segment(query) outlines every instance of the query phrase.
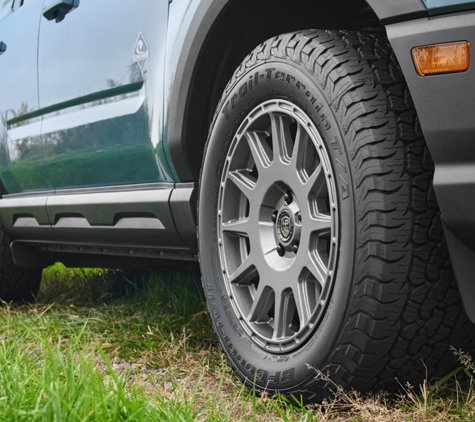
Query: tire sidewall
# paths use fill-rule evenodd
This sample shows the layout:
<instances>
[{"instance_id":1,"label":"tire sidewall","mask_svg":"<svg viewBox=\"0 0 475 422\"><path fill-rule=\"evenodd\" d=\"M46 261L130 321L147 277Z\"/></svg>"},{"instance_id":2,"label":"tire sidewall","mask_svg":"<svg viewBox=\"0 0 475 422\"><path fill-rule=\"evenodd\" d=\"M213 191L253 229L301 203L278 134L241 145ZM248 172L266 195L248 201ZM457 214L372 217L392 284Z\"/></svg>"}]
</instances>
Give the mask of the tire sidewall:
<instances>
[{"instance_id":1,"label":"tire sidewall","mask_svg":"<svg viewBox=\"0 0 475 422\"><path fill-rule=\"evenodd\" d=\"M294 391L297 386L305 386L310 382L318 384L313 371L308 368L323 369L331 365L330 355L338 347L339 335L349 303L352 281L355 245L355 210L349 162L343 137L341 120L331 106L331 92L327 92L324 81L303 66L296 64L289 59L274 60L249 68L235 79L226 91L219 105L211 129L205 154L200 182L198 231L201 267L204 287L210 314L221 345L234 369L241 378L261 389L284 392L288 389ZM248 114L261 103L273 99L284 99L293 103L306 112L315 124L323 140L331 162L337 193L339 220L339 248L333 290L324 315L313 335L299 348L286 354L275 354L260 348L245 332L227 294L218 252L217 211L220 182L228 150L239 127Z\"/></svg>"}]
</instances>

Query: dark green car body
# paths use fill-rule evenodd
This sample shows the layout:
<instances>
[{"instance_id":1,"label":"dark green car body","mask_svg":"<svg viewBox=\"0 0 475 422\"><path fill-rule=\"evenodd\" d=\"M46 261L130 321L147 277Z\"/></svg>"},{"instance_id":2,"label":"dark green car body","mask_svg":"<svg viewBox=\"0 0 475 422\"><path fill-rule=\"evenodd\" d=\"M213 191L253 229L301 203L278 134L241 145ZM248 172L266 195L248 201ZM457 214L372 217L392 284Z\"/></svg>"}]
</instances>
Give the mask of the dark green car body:
<instances>
[{"instance_id":1,"label":"dark green car body","mask_svg":"<svg viewBox=\"0 0 475 422\"><path fill-rule=\"evenodd\" d=\"M2 25L2 38L9 49L2 59L15 69L25 69L28 73L6 78L2 81L3 102L2 106L7 132L3 138L1 179L9 194L35 190L77 188L123 184L171 181L170 172L164 160L156 160L162 147L158 133L152 133L152 128L163 127L163 103L154 99L163 97L163 81L168 8L167 2L145 2L142 6L150 12L144 16L133 1L125 2L114 12L113 2L84 1L62 22L41 18L44 5L42 1L30 1L3 18ZM134 61L134 49L140 42L145 52L143 59ZM28 84L20 95L16 87ZM152 58L147 57L150 51L154 52ZM115 23L106 27L105 22Z\"/></svg>"}]
</instances>

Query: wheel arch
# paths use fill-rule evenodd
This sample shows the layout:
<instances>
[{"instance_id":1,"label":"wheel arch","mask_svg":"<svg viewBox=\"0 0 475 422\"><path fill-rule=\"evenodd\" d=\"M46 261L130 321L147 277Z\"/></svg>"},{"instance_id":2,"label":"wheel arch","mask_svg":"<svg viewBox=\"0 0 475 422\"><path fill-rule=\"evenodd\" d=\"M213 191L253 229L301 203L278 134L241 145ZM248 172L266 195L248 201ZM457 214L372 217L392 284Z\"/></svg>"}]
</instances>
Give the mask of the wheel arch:
<instances>
[{"instance_id":1,"label":"wheel arch","mask_svg":"<svg viewBox=\"0 0 475 422\"><path fill-rule=\"evenodd\" d=\"M426 9L421 0L402 0L395 5L391 0L339 0L332 2L305 0L253 0L205 0L198 3L184 35L182 48L179 52L173 69L167 69L174 74L169 83L169 96L166 120L166 131L165 136L168 155L180 181L198 181L200 168L209 125L211 121L217 104L226 84L237 67L251 50L269 37L294 30L313 28L328 29L347 29L351 30L368 27L384 30L383 23L403 19L419 17ZM180 15L175 17L172 10L170 17L171 21L181 19Z\"/></svg>"}]
</instances>

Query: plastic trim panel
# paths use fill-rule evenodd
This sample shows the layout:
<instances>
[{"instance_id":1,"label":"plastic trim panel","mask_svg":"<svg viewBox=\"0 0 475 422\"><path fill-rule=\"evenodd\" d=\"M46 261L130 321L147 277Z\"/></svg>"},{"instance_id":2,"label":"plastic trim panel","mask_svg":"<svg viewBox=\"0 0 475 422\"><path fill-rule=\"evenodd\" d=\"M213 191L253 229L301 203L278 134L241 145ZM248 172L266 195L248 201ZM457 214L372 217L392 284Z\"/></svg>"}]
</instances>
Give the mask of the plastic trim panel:
<instances>
[{"instance_id":1,"label":"plastic trim panel","mask_svg":"<svg viewBox=\"0 0 475 422\"><path fill-rule=\"evenodd\" d=\"M366 0L367 2L372 8L382 23L386 24L424 17L428 15L427 9L422 0Z\"/></svg>"},{"instance_id":2,"label":"plastic trim panel","mask_svg":"<svg viewBox=\"0 0 475 422\"><path fill-rule=\"evenodd\" d=\"M466 12L395 24L387 26L387 33L403 71L413 99L428 147L435 164L434 188L446 229L450 255L467 312L475 323L475 313L470 310L475 303L475 292L473 274L475 267L469 262L475 262L475 105L473 90L475 83L475 73L473 67L466 72L462 73L418 77L411 56L411 49L416 46L464 40L475 46L475 12Z\"/></svg>"}]
</instances>

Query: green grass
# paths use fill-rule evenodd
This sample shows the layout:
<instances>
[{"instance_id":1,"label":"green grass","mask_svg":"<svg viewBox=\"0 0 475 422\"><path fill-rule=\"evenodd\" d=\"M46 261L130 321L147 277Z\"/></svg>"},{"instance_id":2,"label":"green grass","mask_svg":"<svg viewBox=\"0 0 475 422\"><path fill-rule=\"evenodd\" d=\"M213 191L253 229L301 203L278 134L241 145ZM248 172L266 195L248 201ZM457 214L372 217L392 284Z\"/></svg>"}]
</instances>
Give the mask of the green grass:
<instances>
[{"instance_id":1,"label":"green grass","mask_svg":"<svg viewBox=\"0 0 475 422\"><path fill-rule=\"evenodd\" d=\"M390 401L386 395L362 397L356 393L339 391L335 400L324 405L307 408L290 403L282 398L257 397L243 388L230 369L219 349L207 315L198 276L194 274L167 272L140 277L127 276L118 272L95 270L68 270L58 264L44 271L42 288L35 304L22 306L5 305L0 310L0 419L6 421L242 421L256 420L299 421L392 421L475 420L475 406L470 363L465 362L466 367L437 385L406 388L406 394Z\"/></svg>"}]
</instances>

